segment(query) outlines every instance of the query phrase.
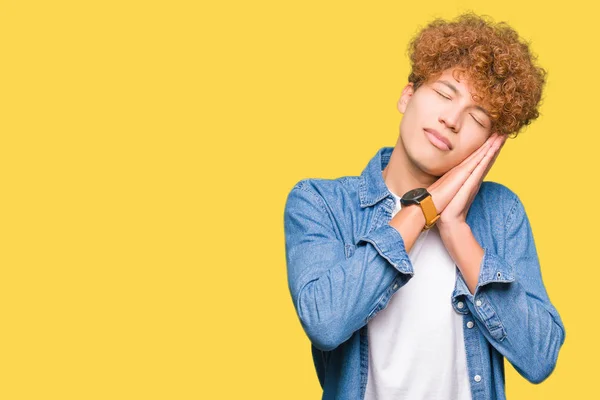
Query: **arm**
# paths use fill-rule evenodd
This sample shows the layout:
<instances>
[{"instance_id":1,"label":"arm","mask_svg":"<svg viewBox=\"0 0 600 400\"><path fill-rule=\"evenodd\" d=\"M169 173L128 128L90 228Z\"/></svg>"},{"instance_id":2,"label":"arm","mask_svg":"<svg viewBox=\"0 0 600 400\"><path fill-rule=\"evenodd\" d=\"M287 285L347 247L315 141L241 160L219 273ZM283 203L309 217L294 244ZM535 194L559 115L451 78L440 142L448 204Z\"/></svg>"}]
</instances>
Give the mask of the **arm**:
<instances>
[{"instance_id":1,"label":"arm","mask_svg":"<svg viewBox=\"0 0 600 400\"><path fill-rule=\"evenodd\" d=\"M506 242L503 258L491 248L482 248L475 239L470 229L458 228L454 230L455 235L451 239L448 231L441 235L447 236L445 242L452 257L457 263L467 288L463 287L468 306L485 337L515 368L524 378L533 383L540 383L548 377L554 369L557 361L559 350L565 339L565 328L557 311L550 301L543 284L537 252L530 224L524 208L516 195L506 223L505 233ZM458 242L462 235L463 241Z\"/></svg>"},{"instance_id":2,"label":"arm","mask_svg":"<svg viewBox=\"0 0 600 400\"><path fill-rule=\"evenodd\" d=\"M352 334L363 326L387 305L392 294L412 277L413 271L401 233L389 224L383 224L359 239L352 255L347 258L346 245L337 233L338 229L322 197L301 181L292 189L287 199L284 214L284 222L288 283L294 305L304 330L315 347L327 351L332 350L350 338ZM402 225L417 227L412 242L416 239L421 228L414 222L424 218L420 209L416 211L407 208L403 214L405 221Z\"/></svg>"},{"instance_id":3,"label":"arm","mask_svg":"<svg viewBox=\"0 0 600 400\"><path fill-rule=\"evenodd\" d=\"M484 255L484 251L474 236L469 225L465 222L455 225L451 225L439 230L443 242L451 257L458 267L467 286L470 294L474 295L481 270L481 265Z\"/></svg>"}]
</instances>

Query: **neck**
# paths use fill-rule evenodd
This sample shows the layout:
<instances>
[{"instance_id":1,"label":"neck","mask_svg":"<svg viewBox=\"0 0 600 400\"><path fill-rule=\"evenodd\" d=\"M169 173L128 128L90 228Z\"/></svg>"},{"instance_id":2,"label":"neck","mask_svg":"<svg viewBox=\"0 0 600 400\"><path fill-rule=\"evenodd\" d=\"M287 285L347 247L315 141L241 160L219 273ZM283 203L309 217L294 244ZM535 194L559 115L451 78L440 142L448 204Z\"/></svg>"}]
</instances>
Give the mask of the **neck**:
<instances>
[{"instance_id":1,"label":"neck","mask_svg":"<svg viewBox=\"0 0 600 400\"><path fill-rule=\"evenodd\" d=\"M389 162L382 172L385 183L390 191L400 197L410 190L421 187L426 188L435 182L439 177L427 174L411 161L407 155L403 144L401 138L399 137L390 158Z\"/></svg>"}]
</instances>

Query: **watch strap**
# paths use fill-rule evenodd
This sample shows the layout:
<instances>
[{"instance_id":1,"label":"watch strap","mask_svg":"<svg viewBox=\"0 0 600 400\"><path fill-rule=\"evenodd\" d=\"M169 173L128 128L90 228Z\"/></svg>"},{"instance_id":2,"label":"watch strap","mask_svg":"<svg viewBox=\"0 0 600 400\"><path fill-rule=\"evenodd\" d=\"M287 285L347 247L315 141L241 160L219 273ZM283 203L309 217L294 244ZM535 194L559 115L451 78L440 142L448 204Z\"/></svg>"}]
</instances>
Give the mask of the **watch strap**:
<instances>
[{"instance_id":1,"label":"watch strap","mask_svg":"<svg viewBox=\"0 0 600 400\"><path fill-rule=\"evenodd\" d=\"M420 205L426 220L426 223L423 231L430 229L440 217L433 202L431 195L430 195L425 198L419 202L419 206Z\"/></svg>"}]
</instances>

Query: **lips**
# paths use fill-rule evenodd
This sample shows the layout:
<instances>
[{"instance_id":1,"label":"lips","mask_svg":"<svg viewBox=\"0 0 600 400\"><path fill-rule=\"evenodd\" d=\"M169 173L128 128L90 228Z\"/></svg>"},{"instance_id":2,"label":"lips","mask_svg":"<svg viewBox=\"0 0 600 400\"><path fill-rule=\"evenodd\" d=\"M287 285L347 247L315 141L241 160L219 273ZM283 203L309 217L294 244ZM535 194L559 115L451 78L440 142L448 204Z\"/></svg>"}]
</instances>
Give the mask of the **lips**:
<instances>
[{"instance_id":1,"label":"lips","mask_svg":"<svg viewBox=\"0 0 600 400\"><path fill-rule=\"evenodd\" d=\"M452 149L452 145L450 141L439 133L439 132L433 129L425 128L424 131L426 132L429 139L435 146L443 150L450 150Z\"/></svg>"}]
</instances>

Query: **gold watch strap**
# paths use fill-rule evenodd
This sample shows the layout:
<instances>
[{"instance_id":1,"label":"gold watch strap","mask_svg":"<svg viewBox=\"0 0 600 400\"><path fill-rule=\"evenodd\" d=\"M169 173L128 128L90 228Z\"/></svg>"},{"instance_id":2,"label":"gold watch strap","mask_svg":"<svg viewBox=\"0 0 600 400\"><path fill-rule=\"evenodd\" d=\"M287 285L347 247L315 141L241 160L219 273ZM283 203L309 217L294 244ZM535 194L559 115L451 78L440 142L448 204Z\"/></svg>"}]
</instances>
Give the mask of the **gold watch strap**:
<instances>
[{"instance_id":1,"label":"gold watch strap","mask_svg":"<svg viewBox=\"0 0 600 400\"><path fill-rule=\"evenodd\" d=\"M423 231L430 229L440 217L438 214L432 199L431 194L424 199L419 202L420 205L425 217L426 221L425 228L424 226Z\"/></svg>"}]
</instances>

